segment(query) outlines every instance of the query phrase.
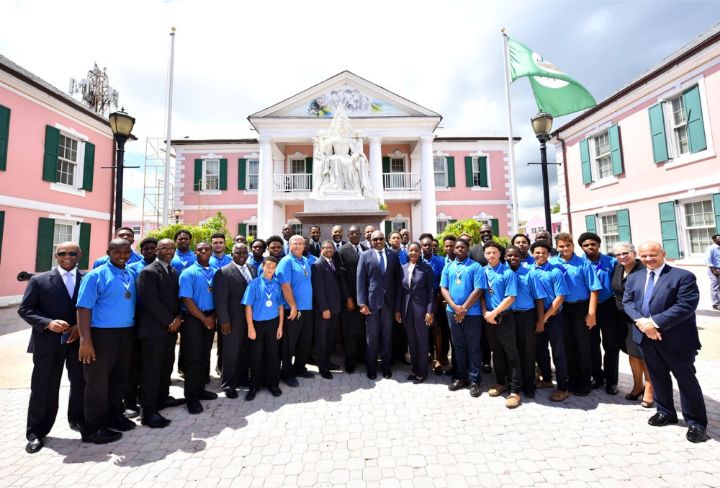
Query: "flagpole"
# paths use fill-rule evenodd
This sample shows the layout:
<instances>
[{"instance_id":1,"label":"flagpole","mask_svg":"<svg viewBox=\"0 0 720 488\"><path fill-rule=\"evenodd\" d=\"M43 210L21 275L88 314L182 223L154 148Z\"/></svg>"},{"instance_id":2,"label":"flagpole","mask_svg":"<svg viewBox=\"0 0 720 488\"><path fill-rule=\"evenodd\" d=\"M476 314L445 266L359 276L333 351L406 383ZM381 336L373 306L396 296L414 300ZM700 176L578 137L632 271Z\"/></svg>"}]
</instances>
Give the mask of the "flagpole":
<instances>
[{"instance_id":1,"label":"flagpole","mask_svg":"<svg viewBox=\"0 0 720 488\"><path fill-rule=\"evenodd\" d=\"M508 160L510 172L510 181L512 205L511 222L512 234L518 233L518 206L514 148L512 120L511 112L510 91L510 76L508 58L508 37L506 33L506 28L501 29L503 40L503 54L505 78L505 88L507 112L508 130Z\"/></svg>"},{"instance_id":2,"label":"flagpole","mask_svg":"<svg viewBox=\"0 0 720 488\"><path fill-rule=\"evenodd\" d=\"M171 39L168 87L167 115L166 132L166 150L164 170L163 193L162 218L162 225L167 227L169 216L169 183L171 155L171 132L172 110L173 83L174 57L175 27L172 27L170 35Z\"/></svg>"}]
</instances>

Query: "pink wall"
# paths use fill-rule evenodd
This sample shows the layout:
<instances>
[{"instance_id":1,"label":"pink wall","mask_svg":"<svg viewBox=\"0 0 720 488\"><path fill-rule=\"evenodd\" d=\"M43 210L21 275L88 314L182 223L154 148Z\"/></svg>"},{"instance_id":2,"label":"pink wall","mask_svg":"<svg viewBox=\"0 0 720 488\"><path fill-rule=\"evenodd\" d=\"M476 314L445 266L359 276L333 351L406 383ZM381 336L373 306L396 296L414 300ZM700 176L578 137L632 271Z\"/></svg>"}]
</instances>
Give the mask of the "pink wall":
<instances>
[{"instance_id":1,"label":"pink wall","mask_svg":"<svg viewBox=\"0 0 720 488\"><path fill-rule=\"evenodd\" d=\"M259 151L251 151L218 153L220 158L228 159L227 182L227 191L222 191L218 194L204 194L194 190L194 165L195 159L201 159L209 153L208 151L200 152L183 152L184 164L184 180L183 184L184 196L184 205L201 205L244 204L257 204L257 191L238 190L238 159L245 158ZM189 219L191 211L184 210L185 214L184 221L195 222ZM214 215L217 211L212 211L210 215ZM204 216L208 212L199 212Z\"/></svg>"},{"instance_id":2,"label":"pink wall","mask_svg":"<svg viewBox=\"0 0 720 488\"><path fill-rule=\"evenodd\" d=\"M455 182L456 186L449 191L437 191L437 197L438 205L440 205L442 200L504 200L509 198L506 194L505 177L506 173L505 166L505 151L501 150L495 150L491 151L484 151L488 156L489 189L474 190L466 185L465 166L465 159L470 153L466 151L443 151L454 157L455 169Z\"/></svg>"}]
</instances>

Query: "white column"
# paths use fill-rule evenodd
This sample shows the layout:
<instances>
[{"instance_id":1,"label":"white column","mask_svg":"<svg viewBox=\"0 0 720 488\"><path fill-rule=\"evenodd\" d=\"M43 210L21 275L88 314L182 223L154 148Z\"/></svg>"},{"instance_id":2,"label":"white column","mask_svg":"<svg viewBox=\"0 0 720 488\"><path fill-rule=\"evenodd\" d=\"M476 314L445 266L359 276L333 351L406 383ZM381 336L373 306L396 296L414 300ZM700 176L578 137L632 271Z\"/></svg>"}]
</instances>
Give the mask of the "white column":
<instances>
[{"instance_id":1,"label":"white column","mask_svg":"<svg viewBox=\"0 0 720 488\"><path fill-rule=\"evenodd\" d=\"M380 203L384 201L383 187L382 164L381 141L381 137L374 136L369 138L370 143L369 158L370 181L373 193L377 197Z\"/></svg>"},{"instance_id":2,"label":"white column","mask_svg":"<svg viewBox=\"0 0 720 488\"><path fill-rule=\"evenodd\" d=\"M273 234L274 225L273 204L273 192L274 188L273 175L272 140L269 138L259 138L260 145L258 198L257 202L258 236L265 238Z\"/></svg>"},{"instance_id":3,"label":"white column","mask_svg":"<svg viewBox=\"0 0 720 488\"><path fill-rule=\"evenodd\" d=\"M424 136L420 138L421 148L421 226L420 233L430 232L434 235L437 229L436 222L436 198L434 178L434 173L432 143L434 136Z\"/></svg>"}]
</instances>

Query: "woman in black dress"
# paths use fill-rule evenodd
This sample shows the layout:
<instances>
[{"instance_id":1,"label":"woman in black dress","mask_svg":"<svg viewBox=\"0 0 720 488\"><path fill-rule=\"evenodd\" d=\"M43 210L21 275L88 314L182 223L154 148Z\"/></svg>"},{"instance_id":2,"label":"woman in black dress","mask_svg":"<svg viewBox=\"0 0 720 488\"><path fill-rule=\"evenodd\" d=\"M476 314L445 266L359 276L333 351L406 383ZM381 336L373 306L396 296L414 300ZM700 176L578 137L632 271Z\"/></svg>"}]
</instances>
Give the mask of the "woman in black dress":
<instances>
[{"instance_id":1,"label":"woman in black dress","mask_svg":"<svg viewBox=\"0 0 720 488\"><path fill-rule=\"evenodd\" d=\"M627 277L632 273L645 269L644 265L637 259L634 246L629 242L622 241L614 244L613 249L614 256L618 261L613 271L612 286L618 310L626 325L627 329L626 339L622 350L628 354L633 377L633 386L632 391L625 395L626 399L635 401L642 397L641 407L650 408L654 407L653 396L653 390L648 371L638 346L632 339L632 329L634 322L624 312L622 301Z\"/></svg>"}]
</instances>

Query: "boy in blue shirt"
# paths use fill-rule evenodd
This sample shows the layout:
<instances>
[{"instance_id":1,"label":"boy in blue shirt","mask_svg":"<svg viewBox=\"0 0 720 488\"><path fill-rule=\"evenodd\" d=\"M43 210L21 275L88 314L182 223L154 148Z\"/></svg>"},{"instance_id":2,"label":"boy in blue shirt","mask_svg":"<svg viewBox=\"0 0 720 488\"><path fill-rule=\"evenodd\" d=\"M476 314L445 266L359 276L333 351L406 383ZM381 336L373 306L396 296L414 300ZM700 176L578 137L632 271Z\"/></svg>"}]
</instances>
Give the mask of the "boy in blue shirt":
<instances>
[{"instance_id":1,"label":"boy in blue shirt","mask_svg":"<svg viewBox=\"0 0 720 488\"><path fill-rule=\"evenodd\" d=\"M115 238L126 240L131 246L131 254L126 264L129 265L142 260L143 256L139 253L133 250L132 249L132 245L134 242L134 231L128 227L121 227L115 231ZM106 254L96 260L93 264L93 270L109 261L109 255Z\"/></svg>"},{"instance_id":2,"label":"boy in blue shirt","mask_svg":"<svg viewBox=\"0 0 720 488\"><path fill-rule=\"evenodd\" d=\"M242 302L245 306L246 319L248 327L248 338L254 343L252 348L252 371L251 386L245 398L246 401L252 401L263 384L267 385L272 395L278 398L282 393L279 387L280 369L279 347L278 342L283 337L284 307L284 301L280 284L275 275L278 260L272 256L267 256L263 268L263 274L252 280L248 286L243 297Z\"/></svg>"},{"instance_id":3,"label":"boy in blue shirt","mask_svg":"<svg viewBox=\"0 0 720 488\"><path fill-rule=\"evenodd\" d=\"M184 362L183 366L185 375L184 391L187 402L187 409L190 414L198 414L202 412L203 408L199 400L211 400L217 398L217 394L204 389L205 379L209 370L210 355L213 337L216 325L216 316L214 308L213 287L214 275L217 270L209 265L211 246L205 242L201 242L196 245L195 253L197 261L180 274L179 283L179 295L185 311L180 347Z\"/></svg>"},{"instance_id":4,"label":"boy in blue shirt","mask_svg":"<svg viewBox=\"0 0 720 488\"><path fill-rule=\"evenodd\" d=\"M264 240L256 238L252 242L250 246L251 254L247 261L247 266L253 266L258 276L262 273L261 268L264 261L264 255L266 248L266 244Z\"/></svg>"},{"instance_id":5,"label":"boy in blue shirt","mask_svg":"<svg viewBox=\"0 0 720 488\"><path fill-rule=\"evenodd\" d=\"M195 253L189 248L192 240L192 234L186 230L182 229L177 231L174 237L176 248L175 257L172 259L171 264L180 275L184 270L196 262L197 259Z\"/></svg>"},{"instance_id":6,"label":"boy in blue shirt","mask_svg":"<svg viewBox=\"0 0 720 488\"><path fill-rule=\"evenodd\" d=\"M211 240L211 245L213 253L210 258L209 265L217 269L220 269L231 262L232 262L231 256L226 254L226 245L225 241L226 239L224 234L220 232L212 233Z\"/></svg>"}]
</instances>

